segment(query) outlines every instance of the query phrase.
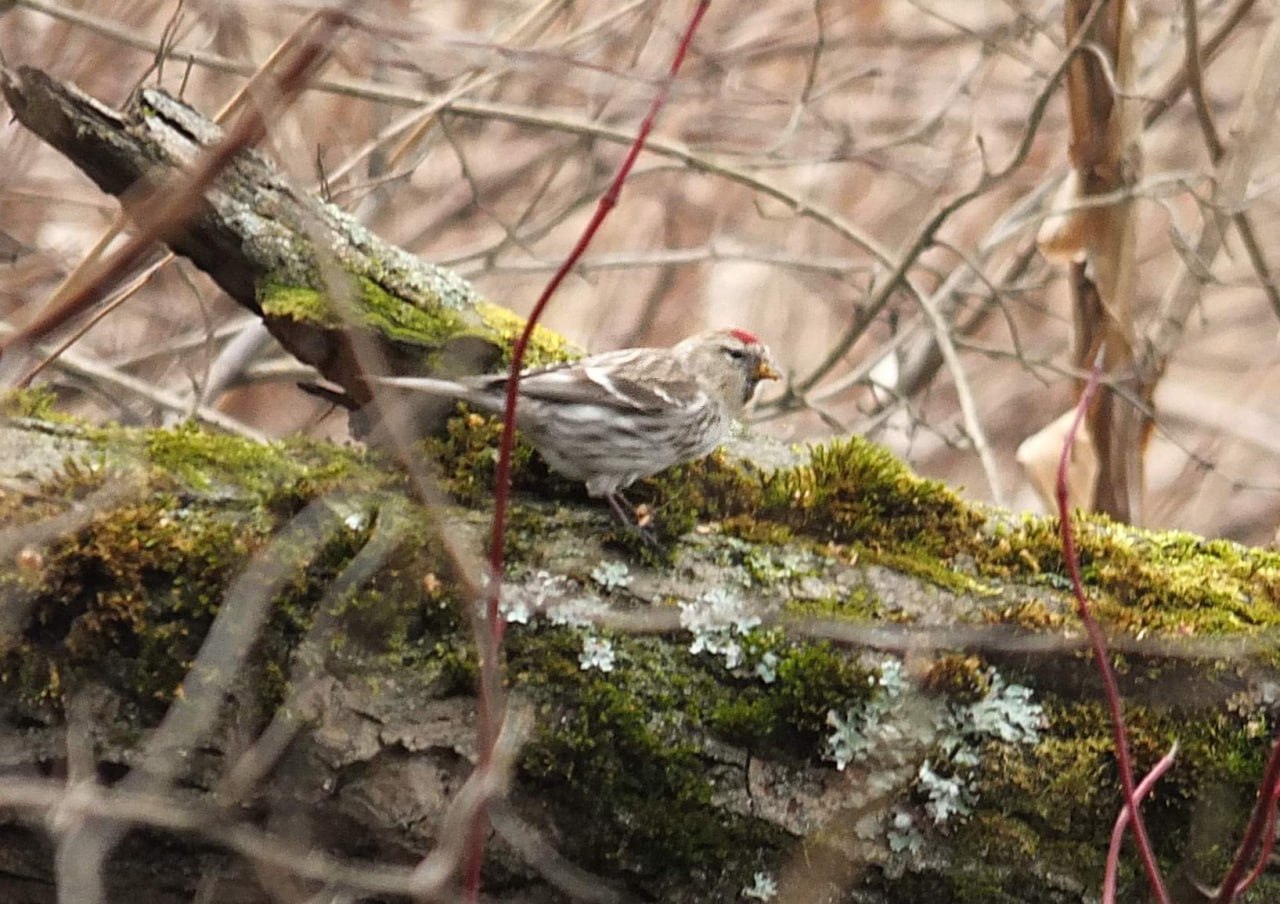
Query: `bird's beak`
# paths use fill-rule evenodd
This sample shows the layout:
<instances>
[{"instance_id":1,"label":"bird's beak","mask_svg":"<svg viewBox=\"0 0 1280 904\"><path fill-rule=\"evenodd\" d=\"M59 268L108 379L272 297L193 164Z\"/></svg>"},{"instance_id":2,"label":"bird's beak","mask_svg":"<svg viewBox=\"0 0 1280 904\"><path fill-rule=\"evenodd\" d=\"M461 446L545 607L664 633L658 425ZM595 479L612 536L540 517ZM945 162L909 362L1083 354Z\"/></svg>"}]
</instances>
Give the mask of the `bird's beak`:
<instances>
[{"instance_id":1,"label":"bird's beak","mask_svg":"<svg viewBox=\"0 0 1280 904\"><path fill-rule=\"evenodd\" d=\"M762 360L758 364L755 373L756 380L776 380L781 379L781 374L767 361Z\"/></svg>"}]
</instances>

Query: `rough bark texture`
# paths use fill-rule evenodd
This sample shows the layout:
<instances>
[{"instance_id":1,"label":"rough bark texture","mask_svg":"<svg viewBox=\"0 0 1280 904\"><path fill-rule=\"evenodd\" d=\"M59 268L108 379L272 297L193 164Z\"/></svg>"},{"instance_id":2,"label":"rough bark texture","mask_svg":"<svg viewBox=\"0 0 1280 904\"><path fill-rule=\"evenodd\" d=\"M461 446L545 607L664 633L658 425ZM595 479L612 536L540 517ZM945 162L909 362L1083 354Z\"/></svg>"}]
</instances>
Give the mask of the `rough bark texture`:
<instances>
[{"instance_id":1,"label":"rough bark texture","mask_svg":"<svg viewBox=\"0 0 1280 904\"><path fill-rule=\"evenodd\" d=\"M261 154L250 152L239 155L185 224L173 224L168 245L210 275L233 299L257 314L286 349L363 403L369 397L358 377L360 370L419 374L428 370L476 370L491 366L513 324L455 274L380 240L348 215L297 187ZM71 86L56 81L35 68L0 71L0 86L16 118L76 164L105 191L120 198L127 214L155 202L155 191L223 137L219 126L160 90L140 89L123 112L110 109Z\"/></svg>"},{"instance_id":2,"label":"rough bark texture","mask_svg":"<svg viewBox=\"0 0 1280 904\"><path fill-rule=\"evenodd\" d=\"M520 466L512 532L506 679L527 727L506 802L495 802L484 887L490 900L731 901L776 879L780 901L1073 901L1093 898L1118 800L1107 724L1067 598L1054 523L968 507L943 487L915 478L882 450L853 439L772 468L716 457L640 487L665 527L660 554L610 534L608 518L529 461ZM456 508L426 510L409 498L393 465L346 449L310 444L260 446L195 430L128 432L52 424L35 399L17 398L0 436L0 899L51 902L74 868L55 852L76 836L132 826L105 861L110 899L151 902L302 900L322 884L374 899L395 899L418 859L459 841L446 813L475 765L475 660L465 583L430 539L441 526L463 546L484 533L492 428L459 418L433 446ZM1136 756L1145 769L1177 738L1183 752L1148 809L1162 857L1184 883L1212 884L1261 770L1277 695L1265 639L1279 622L1280 556L1183 535L1151 534L1082 518L1078 535L1091 595L1120 640ZM250 154L175 243L251 307L277 273L303 274L330 252L354 279L373 279L368 261L394 259L403 274L377 283L396 305L422 302L411 288L437 271L375 241L339 215L278 184L265 162ZM170 130L192 112L145 93L138 115L118 115L32 72L6 76L5 92L20 117L116 192L134 185L157 155L136 130ZM200 667L217 637L243 645L222 670ZM257 245L292 206L313 224ZM172 713L191 712L206 700L202 721L175 729ZM268 197L278 212L266 226L247 213ZM341 340L333 324L317 328L323 344ZM1126 871L1125 895L1135 897L1142 879ZM1031 701L1006 693L1014 682L1031 688ZM301 334L273 325L285 343Z\"/></svg>"}]
</instances>

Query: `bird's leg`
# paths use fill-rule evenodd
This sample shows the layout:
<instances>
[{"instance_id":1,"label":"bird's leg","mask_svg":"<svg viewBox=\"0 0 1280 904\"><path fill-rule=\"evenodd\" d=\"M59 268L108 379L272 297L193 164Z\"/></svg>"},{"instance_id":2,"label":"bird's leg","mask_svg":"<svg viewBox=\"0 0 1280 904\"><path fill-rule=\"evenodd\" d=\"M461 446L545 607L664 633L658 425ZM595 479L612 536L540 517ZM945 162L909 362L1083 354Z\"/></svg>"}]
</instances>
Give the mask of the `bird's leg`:
<instances>
[{"instance_id":1,"label":"bird's leg","mask_svg":"<svg viewBox=\"0 0 1280 904\"><path fill-rule=\"evenodd\" d=\"M633 528L638 526L632 515L634 509L626 498L618 491L604 495L607 501L616 517L625 525Z\"/></svg>"},{"instance_id":2,"label":"bird's leg","mask_svg":"<svg viewBox=\"0 0 1280 904\"><path fill-rule=\"evenodd\" d=\"M636 533L645 542L654 545L658 543L649 529L652 523L652 514L647 505L633 506L622 493L617 492L607 493L605 497L615 515L625 528Z\"/></svg>"},{"instance_id":3,"label":"bird's leg","mask_svg":"<svg viewBox=\"0 0 1280 904\"><path fill-rule=\"evenodd\" d=\"M607 495L607 497L613 510L624 522L632 523L641 528L646 528L651 525L653 518L653 512L647 504L636 506L631 503L624 494L619 491Z\"/></svg>"}]
</instances>

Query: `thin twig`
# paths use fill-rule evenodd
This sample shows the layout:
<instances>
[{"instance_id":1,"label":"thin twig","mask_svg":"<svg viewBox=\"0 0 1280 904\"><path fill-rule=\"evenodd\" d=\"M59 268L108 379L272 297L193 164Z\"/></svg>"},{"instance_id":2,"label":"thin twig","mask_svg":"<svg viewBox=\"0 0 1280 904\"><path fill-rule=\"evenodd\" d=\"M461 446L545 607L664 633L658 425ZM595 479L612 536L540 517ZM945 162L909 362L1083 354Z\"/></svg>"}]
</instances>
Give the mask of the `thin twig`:
<instances>
[{"instance_id":1,"label":"thin twig","mask_svg":"<svg viewBox=\"0 0 1280 904\"><path fill-rule=\"evenodd\" d=\"M966 431L979 459L992 494L992 501L998 506L1005 506L1003 492L998 476L999 470L980 419L978 409L968 380L951 335L951 327L943 317L929 295L921 294L916 300L930 323L938 349L952 376Z\"/></svg>"},{"instance_id":2,"label":"thin twig","mask_svg":"<svg viewBox=\"0 0 1280 904\"><path fill-rule=\"evenodd\" d=\"M1183 0L1184 19L1185 63L1186 82L1203 136L1212 159L1216 162L1223 152L1223 146L1217 132L1204 92L1203 77L1199 39L1197 0Z\"/></svg>"},{"instance_id":3,"label":"thin twig","mask_svg":"<svg viewBox=\"0 0 1280 904\"><path fill-rule=\"evenodd\" d=\"M56 359L59 371L85 380L97 387L134 396L160 408L190 417L199 422L216 427L229 433L259 442L267 442L268 436L229 415L204 405L199 405L173 392L157 387L153 383L133 376L116 367L66 348ZM16 334L17 330L0 322L0 338Z\"/></svg>"},{"instance_id":4,"label":"thin twig","mask_svg":"<svg viewBox=\"0 0 1280 904\"><path fill-rule=\"evenodd\" d=\"M534 305L520 335L513 346L504 406L503 424L495 476L495 502L489 545L490 585L486 610L488 636L483 639L479 705L480 739L480 772L487 768L491 750L501 724L500 712L494 709L500 693L500 670L498 662L505 626L500 604L505 559L506 525L520 375L529 340L552 296L585 251L606 217L616 205L623 185L644 146L691 45L693 37L709 6L710 0L698 0L673 58L666 79L661 82L635 138L613 181L598 203L596 211L561 266L553 276ZM480 858L482 839L478 837L482 810L472 831L475 842L468 880L469 899L474 901L478 899Z\"/></svg>"},{"instance_id":5,"label":"thin twig","mask_svg":"<svg viewBox=\"0 0 1280 904\"><path fill-rule=\"evenodd\" d=\"M1107 640L1093 613L1083 588L1071 519L1067 474L1075 437L1099 385L1105 343L1101 344L1088 380L1079 400L1074 417L1064 439L1058 469L1056 489L1062 549L1079 615L1088 635L1098 669L1103 682L1106 702L1111 718L1117 764L1124 793L1125 803L1132 816L1132 826L1138 849L1151 886L1161 904L1171 904L1139 805L1124 715L1124 706L1109 656Z\"/></svg>"},{"instance_id":6,"label":"thin twig","mask_svg":"<svg viewBox=\"0 0 1280 904\"><path fill-rule=\"evenodd\" d=\"M1186 80L1196 113L1201 133L1213 163L1218 164L1225 152L1204 93L1196 0L1184 0L1184 8L1186 55ZM1276 286L1263 250L1259 242L1250 217L1245 210L1237 210L1230 216L1239 234L1260 286L1270 302L1276 315L1280 318L1280 287Z\"/></svg>"},{"instance_id":7,"label":"thin twig","mask_svg":"<svg viewBox=\"0 0 1280 904\"><path fill-rule=\"evenodd\" d=\"M170 250L142 268L129 283L123 286L102 304L99 309L53 348L42 356L41 360L16 382L20 385L29 385L39 374L76 344L96 325L131 298L149 282L162 268L175 259L175 254ZM64 287L72 286L99 260L101 252L119 233L125 218L121 215L103 234L96 245L90 250L49 299L49 310L57 300Z\"/></svg>"},{"instance_id":8,"label":"thin twig","mask_svg":"<svg viewBox=\"0 0 1280 904\"><path fill-rule=\"evenodd\" d=\"M1126 804L1121 810L1113 826L1104 873L1102 900L1103 904L1114 904L1120 851L1124 833L1132 818L1132 812ZM1146 797L1158 781L1172 766L1178 749L1176 740L1168 753L1162 757L1137 786L1136 795L1139 802Z\"/></svg>"},{"instance_id":9,"label":"thin twig","mask_svg":"<svg viewBox=\"0 0 1280 904\"><path fill-rule=\"evenodd\" d=\"M911 287L907 275L918 259L931 245L937 232L956 212L1002 183L1021 167L1029 155L1049 104L1074 57L1080 50L1089 26L1102 7L1098 5L1091 10L1072 45L1066 50L1033 103L1027 117L1028 122L1008 163L997 172L984 171L976 185L945 204L927 220L896 260L889 276L882 281L873 296L860 306L854 319L809 376L799 382L800 392L807 392L839 363L868 326L881 312L899 286L906 286L917 298L921 295Z\"/></svg>"},{"instance_id":10,"label":"thin twig","mask_svg":"<svg viewBox=\"0 0 1280 904\"><path fill-rule=\"evenodd\" d=\"M897 264L890 250L842 215L837 208L799 193L782 182L771 181L732 164L728 159L701 153L676 140L650 136L646 141L646 151L675 160L695 170L735 182L782 203L796 215L816 221L867 252L881 265L892 269ZM631 146L637 137L632 130L589 120L568 111L549 112L546 108L455 97L442 108L456 115L554 131ZM314 79L309 88L353 98L418 109L442 102L439 97L419 91L366 80L332 78ZM17 0L24 6L86 26L127 46L154 52L157 44L108 20L69 10L45 0ZM251 76L257 67L209 52L173 48L170 57L195 63L215 71Z\"/></svg>"},{"instance_id":11,"label":"thin twig","mask_svg":"<svg viewBox=\"0 0 1280 904\"><path fill-rule=\"evenodd\" d=\"M1214 211L1238 212L1245 199L1250 177L1260 159L1266 131L1270 129L1280 102L1280 17L1270 25L1257 52L1253 75L1247 87L1232 131L1233 141L1214 170L1215 188L1211 201ZM1147 333L1139 372L1152 383L1162 375L1183 331L1186 320L1201 294L1201 278L1185 260L1166 293ZM1205 216L1202 230L1192 254L1193 260L1209 265L1220 251L1224 237L1214 217Z\"/></svg>"},{"instance_id":12,"label":"thin twig","mask_svg":"<svg viewBox=\"0 0 1280 904\"><path fill-rule=\"evenodd\" d=\"M1218 55L1228 39L1238 34L1237 29L1255 6L1257 0L1238 0L1237 4L1231 9L1209 38L1202 46L1201 58L1203 64L1208 64ZM1142 126L1144 130L1148 129L1158 121L1175 103L1188 88L1188 72L1185 66L1179 68L1176 73L1157 95L1157 99L1147 110L1143 116Z\"/></svg>"},{"instance_id":13,"label":"thin twig","mask_svg":"<svg viewBox=\"0 0 1280 904\"><path fill-rule=\"evenodd\" d=\"M118 250L51 301L44 312L15 336L0 341L0 355L15 342L22 345L36 342L82 312L99 296L102 289L121 280L154 243L181 225L193 212L213 182L241 151L258 143L267 133L269 120L300 95L316 68L322 65L349 17L339 10L327 9L310 16L288 40L294 52L278 74L277 90L270 105L253 106L245 110L222 142L206 151L189 170L178 170L152 193L156 209L134 205L139 228Z\"/></svg>"},{"instance_id":14,"label":"thin twig","mask_svg":"<svg viewBox=\"0 0 1280 904\"><path fill-rule=\"evenodd\" d=\"M172 794L149 794L83 785L71 790L61 783L35 779L0 777L0 806L57 820L72 820L85 817L107 819L180 833L190 833L236 852L256 863L268 865L297 877L373 894L428 898L443 891L443 883L432 884L405 868L385 863L370 866L355 862L347 863L327 855L312 846L298 846L246 823L226 823L225 816L214 809L187 805Z\"/></svg>"},{"instance_id":15,"label":"thin twig","mask_svg":"<svg viewBox=\"0 0 1280 904\"><path fill-rule=\"evenodd\" d=\"M1234 860L1222 882L1215 900L1215 904L1230 904L1256 878L1257 868L1246 874L1249 863L1262 846L1269 850L1273 841L1275 825L1273 815L1280 789L1280 735L1277 735L1261 781L1252 813ZM1259 857L1259 866L1265 865L1266 859Z\"/></svg>"}]
</instances>

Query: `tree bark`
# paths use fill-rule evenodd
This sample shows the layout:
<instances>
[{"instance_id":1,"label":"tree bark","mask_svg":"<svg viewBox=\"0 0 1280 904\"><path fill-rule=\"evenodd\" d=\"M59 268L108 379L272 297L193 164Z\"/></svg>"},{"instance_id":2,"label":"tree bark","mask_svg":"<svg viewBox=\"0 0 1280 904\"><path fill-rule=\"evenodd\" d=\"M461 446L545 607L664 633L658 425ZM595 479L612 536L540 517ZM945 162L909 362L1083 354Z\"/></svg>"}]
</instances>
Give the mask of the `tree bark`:
<instances>
[{"instance_id":1,"label":"tree bark","mask_svg":"<svg viewBox=\"0 0 1280 904\"><path fill-rule=\"evenodd\" d=\"M1096 677L1075 624L1053 522L967 506L944 487L916 478L884 451L853 439L816 448L800 460L714 457L640 487L670 530L657 553L611 533L607 516L528 463L517 475L504 673L511 700L507 784L485 790L491 822L483 882L489 900L730 901L777 892L778 900L1080 900L1096 894L1108 831L1120 805ZM472 825L466 805L477 763L473 581L432 537L478 548L486 524L487 428L464 421L435 448L456 503L424 505L407 495L395 466L372 455L312 444L264 446L198 431L108 431L52 422L33 397L15 397L0 438L0 898L46 902L76 889L75 850L102 848L107 899L150 902L300 900L324 887L367 900L452 897ZM1151 801L1162 857L1189 882L1212 885L1204 865L1234 828L1261 770L1276 679L1264 641L1279 620L1280 556L1083 518L1077 526L1091 597L1114 629L1139 765L1147 769L1177 737L1183 752ZM204 268L298 355L353 392L358 362L341 350L355 328L407 366L414 348L442 349L447 337L408 338L405 317L343 317L282 304L272 285L323 291L321 257L382 290L378 302L430 313L464 299L446 331L495 341L504 333L456 278L380 242L334 209L287 186L259 154L244 155L170 245ZM4 91L17 116L117 195L218 137L194 110L145 90L128 113L116 113L33 70L5 74ZM1143 881L1134 869L1123 876L1131 897Z\"/></svg>"}]
</instances>

